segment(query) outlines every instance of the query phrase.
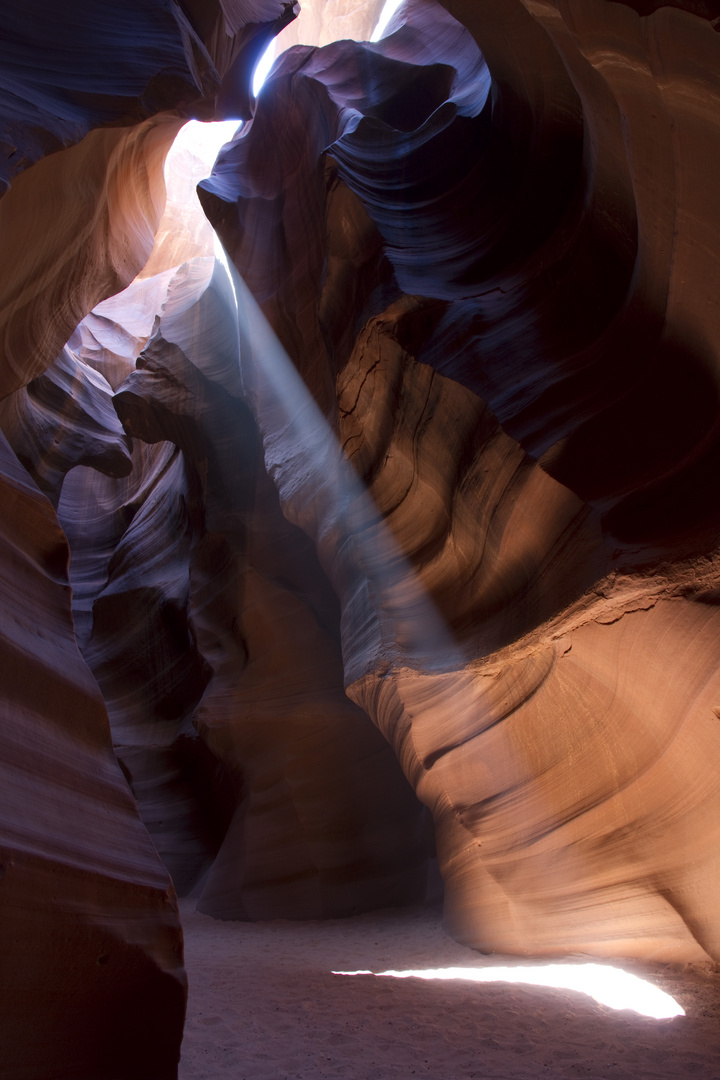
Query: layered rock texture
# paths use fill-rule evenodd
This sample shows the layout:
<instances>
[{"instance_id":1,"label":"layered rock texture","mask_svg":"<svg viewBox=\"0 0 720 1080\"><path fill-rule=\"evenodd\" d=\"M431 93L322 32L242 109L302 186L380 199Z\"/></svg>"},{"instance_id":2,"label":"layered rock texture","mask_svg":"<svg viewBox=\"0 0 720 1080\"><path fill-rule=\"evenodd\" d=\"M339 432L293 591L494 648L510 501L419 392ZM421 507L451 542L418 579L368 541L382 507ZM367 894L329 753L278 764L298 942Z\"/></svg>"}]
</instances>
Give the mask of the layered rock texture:
<instances>
[{"instance_id":1,"label":"layered rock texture","mask_svg":"<svg viewBox=\"0 0 720 1080\"><path fill-rule=\"evenodd\" d=\"M200 198L223 243L370 496L342 482L328 493L326 461L298 420L287 448L289 402L258 346L247 365L246 386L285 513L313 537L343 606L343 654L347 690L387 736L420 798L434 814L449 925L461 939L484 949L551 952L572 949L671 957L718 956L718 692L715 595L717 506L711 493L717 466L717 211L709 194L717 181L717 80L720 40L708 15L664 6L642 14L625 5L580 2L561 5L411 3L396 19L394 34L372 46L342 41L323 49L294 48L279 62L252 125L222 152Z\"/></svg>"},{"instance_id":2,"label":"layered rock texture","mask_svg":"<svg viewBox=\"0 0 720 1080\"><path fill-rule=\"evenodd\" d=\"M720 268L720 14L712 3L609 3L604 0L406 0L381 41L367 43L380 3L306 3L304 12L273 0L72 6L58 14L33 3L6 15L0 83L3 265L0 269L1 544L0 815L0 1057L11 1080L170 1080L176 1073L186 995L175 889L221 919L318 918L422 900L435 844L451 932L482 950L720 959L720 569L718 555ZM186 202L198 176L192 155L179 156L166 192L162 164L176 133L188 117L244 119L198 194L231 262L226 270L207 222ZM290 45L255 103L249 76L266 43L285 26Z\"/></svg>"},{"instance_id":3,"label":"layered rock texture","mask_svg":"<svg viewBox=\"0 0 720 1080\"><path fill-rule=\"evenodd\" d=\"M64 347L79 322L97 302L125 287L149 260L165 201L162 167L165 154L188 115L213 116L225 74L252 39L273 34L283 19L282 4L257 1L224 5L120 4L112 9L92 2L58 10L34 3L3 13L0 89L3 265L0 271L0 343L2 518L0 665L2 808L0 816L0 907L3 913L0 976L0 1059L7 1078L167 1079L176 1076L187 992L175 889L143 823L112 746L106 702L77 645L87 636L82 607L92 588L87 580L73 612L68 542L56 514L66 473L99 471L113 483L138 485L133 446L112 405L112 366L102 374L84 361L77 343ZM104 506L85 507L81 514L98 515L106 526L85 573L107 579L107 565L129 521L111 520L115 491Z\"/></svg>"},{"instance_id":4,"label":"layered rock texture","mask_svg":"<svg viewBox=\"0 0 720 1080\"><path fill-rule=\"evenodd\" d=\"M50 502L33 484L3 438L2 515L2 751L0 755L2 820L0 887L3 935L1 988L3 1009L0 1037L4 1073L9 1077L102 1076L171 1076L182 1031L185 991L181 941L172 885L137 814L136 807L113 754L104 702L75 642L67 574L68 546Z\"/></svg>"}]
</instances>

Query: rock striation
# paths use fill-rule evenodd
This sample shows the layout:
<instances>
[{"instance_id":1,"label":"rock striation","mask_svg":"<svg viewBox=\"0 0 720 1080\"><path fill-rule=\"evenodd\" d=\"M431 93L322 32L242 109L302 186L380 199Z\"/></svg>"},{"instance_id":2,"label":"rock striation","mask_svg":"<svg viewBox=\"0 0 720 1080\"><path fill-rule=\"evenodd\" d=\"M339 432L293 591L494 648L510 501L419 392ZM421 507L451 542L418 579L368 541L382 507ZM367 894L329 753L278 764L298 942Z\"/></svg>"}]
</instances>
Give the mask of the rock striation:
<instances>
[{"instance_id":1,"label":"rock striation","mask_svg":"<svg viewBox=\"0 0 720 1080\"><path fill-rule=\"evenodd\" d=\"M434 814L449 924L458 937L485 950L620 953L679 959L719 955L718 862L716 756L716 504L708 497L718 453L716 256L691 267L699 220L712 237L719 226L698 133L715 144L719 38L705 14L660 5L653 13L580 1L566 5L485 4L409 2L383 42L293 49L278 62L253 121L221 154L210 179L200 185L201 201L243 279L371 498L351 484L328 492L325 463L298 422L288 443L289 405L258 344L247 348L245 383L285 514L312 536L341 600L345 686L391 742L418 795ZM257 317L251 299L244 298L248 324Z\"/></svg>"},{"instance_id":2,"label":"rock striation","mask_svg":"<svg viewBox=\"0 0 720 1080\"><path fill-rule=\"evenodd\" d=\"M50 502L36 487L2 437L2 624L0 628L1 704L0 889L3 935L0 1042L4 1073L9 1077L49 1078L63 1074L84 1077L130 1075L170 1078L175 1075L185 1007L186 985L182 959L182 941L173 886L137 814L136 806L114 758L103 698L76 645L67 572L69 549Z\"/></svg>"},{"instance_id":3,"label":"rock striation","mask_svg":"<svg viewBox=\"0 0 720 1080\"><path fill-rule=\"evenodd\" d=\"M128 475L132 471L131 442L118 420L112 402L112 388L105 378L78 358L66 347L47 371L14 394L0 401L0 426L18 458L40 489L57 508L65 476L75 466L85 466L116 478Z\"/></svg>"},{"instance_id":4,"label":"rock striation","mask_svg":"<svg viewBox=\"0 0 720 1080\"><path fill-rule=\"evenodd\" d=\"M260 32L270 37L292 13L273 1L226 2L219 4L122 4L111 11L93 2L56 11L35 2L3 15L0 88L0 221L4 255L0 279L0 390L2 537L0 557L3 609L0 637L2 777L0 825L0 894L3 933L0 984L0 1052L3 1074L14 1080L108 1080L130 1076L158 1080L175 1078L187 995L175 888L151 841L112 748L106 704L77 646L91 634L95 583L107 583L108 566L129 523L112 484L136 486L145 464L142 447L133 450L111 404L112 380L135 362L123 355L133 333L120 335L109 380L85 361L82 338L65 345L90 308L130 284L150 257L164 206L163 160L187 115L213 116L224 77L246 44ZM100 522L73 608L68 571L69 547L55 511L66 497L76 534L84 541L82 518ZM85 338L103 353L108 322L100 314ZM151 457L149 472L180 456L173 446ZM76 479L101 476L110 485L104 490ZM251 71L239 65L240 75L249 84Z\"/></svg>"},{"instance_id":5,"label":"rock striation","mask_svg":"<svg viewBox=\"0 0 720 1080\"><path fill-rule=\"evenodd\" d=\"M210 757L226 784L216 795L230 813L207 880L201 886L199 909L223 918L322 918L416 900L424 895L428 851L421 808L400 773L388 744L343 690L338 604L308 538L282 516L276 491L263 469L259 436L238 384L237 335L222 335L222 312L228 319L230 308L219 303L230 283L219 267L194 308L166 311L157 334L115 396L115 405L126 431L150 444L173 443L181 451L190 490L184 505L195 505L185 580L187 612L198 647L212 674L201 700L184 690L179 699L194 723L178 730L184 754ZM102 618L110 592L137 607L133 589L108 585L93 606L93 636L85 653L103 688L106 680L93 647L100 637L115 649L117 617ZM169 864L163 837L143 815L179 886L186 892L196 881L187 879L188 852L182 843ZM165 514L152 514L166 538L152 546L164 552L180 531ZM126 710L139 714L128 698L128 669L114 658L108 670L122 672L118 689ZM113 721L116 750L132 775L120 721ZM128 567L135 561L137 546L128 536L115 551L127 550ZM138 692L147 703L148 675L138 681ZM207 795L197 791L194 802L207 812ZM167 771L145 765L145 773L167 778ZM182 671L189 672L189 654L185 648ZM147 524L139 523L140 534L149 537ZM165 572L154 577L165 583L171 576Z\"/></svg>"},{"instance_id":6,"label":"rock striation","mask_svg":"<svg viewBox=\"0 0 720 1080\"><path fill-rule=\"evenodd\" d=\"M0 904L3 914L0 1053L9 1080L173 1080L186 1000L176 888L217 918L319 918L423 899L434 832L450 931L482 951L619 954L682 961L720 957L720 680L717 470L719 465L720 15L711 1L405 0L382 40L330 40L339 34L368 39L381 4L307 1L304 15L280 0L84 3L53 11L34 1L5 14L0 54L0 501ZM162 170L170 144L187 117L243 119L199 194L232 264L226 275L209 228L178 203L194 182L193 162L167 187ZM249 87L254 64L270 40L290 23L291 44L256 102Z\"/></svg>"}]
</instances>

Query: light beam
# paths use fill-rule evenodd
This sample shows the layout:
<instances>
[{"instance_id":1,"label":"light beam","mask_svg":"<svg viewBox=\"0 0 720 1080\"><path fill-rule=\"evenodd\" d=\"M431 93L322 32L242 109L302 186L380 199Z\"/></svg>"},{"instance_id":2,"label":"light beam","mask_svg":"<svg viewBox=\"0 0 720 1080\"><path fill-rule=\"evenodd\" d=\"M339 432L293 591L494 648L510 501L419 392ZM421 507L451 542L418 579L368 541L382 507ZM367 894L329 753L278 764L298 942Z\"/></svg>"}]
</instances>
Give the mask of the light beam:
<instances>
[{"instance_id":1,"label":"light beam","mask_svg":"<svg viewBox=\"0 0 720 1080\"><path fill-rule=\"evenodd\" d=\"M262 54L254 70L252 85L252 92L254 97L257 98L274 62L276 50L276 45L274 37L269 43L265 50Z\"/></svg>"},{"instance_id":2,"label":"light beam","mask_svg":"<svg viewBox=\"0 0 720 1080\"><path fill-rule=\"evenodd\" d=\"M352 638L361 621L366 628L366 646L361 651L364 665L381 655L404 664L412 663L427 671L455 670L464 662L457 644L351 463L347 460L335 434L231 260L223 260L232 280L237 303L243 382L246 398L263 436L266 469L278 488L286 516L315 539L322 563L325 534L333 533L340 549L332 555L335 570L344 585L352 584L352 594L345 597L344 637ZM346 666L347 684L354 682L361 673ZM343 653L347 661L354 653L352 647ZM368 618L375 620L371 630Z\"/></svg>"},{"instance_id":3,"label":"light beam","mask_svg":"<svg viewBox=\"0 0 720 1080\"><path fill-rule=\"evenodd\" d=\"M379 19L373 32L370 39L372 41L378 41L383 37L387 26L392 17L403 2L403 0L386 0Z\"/></svg>"}]
</instances>

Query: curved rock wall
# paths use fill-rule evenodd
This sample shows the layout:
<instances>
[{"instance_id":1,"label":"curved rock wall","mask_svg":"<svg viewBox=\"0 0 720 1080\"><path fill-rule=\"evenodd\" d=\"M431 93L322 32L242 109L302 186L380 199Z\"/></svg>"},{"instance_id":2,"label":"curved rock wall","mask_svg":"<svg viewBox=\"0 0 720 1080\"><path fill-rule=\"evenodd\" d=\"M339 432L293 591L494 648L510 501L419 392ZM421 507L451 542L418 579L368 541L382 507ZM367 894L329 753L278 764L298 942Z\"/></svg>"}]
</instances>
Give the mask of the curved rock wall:
<instances>
[{"instance_id":1,"label":"curved rock wall","mask_svg":"<svg viewBox=\"0 0 720 1080\"><path fill-rule=\"evenodd\" d=\"M345 915L372 907L413 901L424 896L427 854L421 810L401 775L387 745L360 710L343 693L337 602L307 538L281 515L276 493L263 470L257 429L240 393L237 359L220 327L228 316L227 279L219 268L195 307L165 312L156 336L114 398L126 431L150 443L168 439L180 447L197 493L199 515L189 563L190 617L200 651L213 675L192 720L203 747L235 781L236 793L229 827L200 896L200 910L226 918L313 918ZM94 635L102 634L102 593L94 605ZM112 724L120 759L126 761L121 725ZM184 881L179 863L188 864L184 849L173 862L175 881ZM123 687L128 688L128 671L113 661ZM90 642L86 656L104 686ZM127 553L135 560L138 546L128 540ZM157 649L146 649L160 671ZM186 709L195 702L184 694ZM113 634L104 633L112 650Z\"/></svg>"},{"instance_id":2,"label":"curved rock wall","mask_svg":"<svg viewBox=\"0 0 720 1080\"><path fill-rule=\"evenodd\" d=\"M145 1078L175 1076L186 996L181 935L173 886L140 820L134 802L114 758L103 699L76 645L67 576L68 546L50 502L36 488L2 438L2 579L3 613L0 641L1 696L0 875L3 944L2 949L0 1051L7 1078L57 1078L59 1062L77 1078L117 1076L119 1071Z\"/></svg>"},{"instance_id":3,"label":"curved rock wall","mask_svg":"<svg viewBox=\"0 0 720 1080\"><path fill-rule=\"evenodd\" d=\"M394 747L408 777L434 815L450 925L457 937L488 950L596 952L693 958L720 952L717 755L715 610L717 503L710 497L718 450L717 208L709 200L718 137L716 100L720 38L705 13L660 6L652 13L585 0L564 4L446 3L465 30L430 2L414 0L385 42L292 50L277 66L252 124L223 151L200 196L231 257L373 499L350 484L332 489L283 396L268 368L269 339L245 342L244 376L284 512L312 536L343 604L343 658L349 695L367 710Z\"/></svg>"},{"instance_id":4,"label":"curved rock wall","mask_svg":"<svg viewBox=\"0 0 720 1080\"><path fill-rule=\"evenodd\" d=\"M519 952L587 951L685 959L719 956L718 357L720 37L713 4L606 3L605 0L409 0L383 42L290 49L263 91L256 113L219 158L202 203L245 283L234 290L212 260L208 235L173 210L163 217L163 159L187 116L252 117L251 69L268 40L297 13L279 0L122 4L42 14L37 4L7 14L0 147L0 425L3 430L0 904L3 907L2 1068L13 1080L175 1076L184 1005L180 934L173 888L147 831L178 886L218 917L329 916L422 896L429 849L425 816L409 785L433 815L451 931L473 946ZM379 3L307 5L320 35L341 18L365 37L378 15Z\"/></svg>"},{"instance_id":5,"label":"curved rock wall","mask_svg":"<svg viewBox=\"0 0 720 1080\"><path fill-rule=\"evenodd\" d=\"M91 0L67 17L34 2L5 14L0 89L0 217L5 259L0 278L0 396L5 396L42 372L53 361L81 319L102 300L124 289L148 261L164 204L163 160L184 119L191 115L208 119L220 112L224 80L228 80L236 98L247 101L256 52L295 15L276 0L238 0L232 3L189 4L125 1L109 14L105 5Z\"/></svg>"},{"instance_id":6,"label":"curved rock wall","mask_svg":"<svg viewBox=\"0 0 720 1080\"><path fill-rule=\"evenodd\" d=\"M180 894L198 893L203 910L226 918L325 917L424 897L429 846L422 809L406 783L387 743L343 690L338 603L308 538L283 517L274 488L262 467L258 431L243 400L233 286L188 211L170 201L147 268L126 291L102 303L81 323L59 363L0 406L0 415L17 451L56 503L72 549L73 604L79 643L106 699L115 750L145 823ZM109 445L119 441L126 454L112 479L112 469L80 450L103 420ZM66 368L88 380L84 412L68 423L70 405L59 396ZM52 398L57 408L32 417L34 437L28 444L28 403ZM107 416L109 386L104 373L116 388L113 411ZM172 253L188 256L179 266L163 266ZM195 166L183 160L181 178Z\"/></svg>"},{"instance_id":7,"label":"curved rock wall","mask_svg":"<svg viewBox=\"0 0 720 1080\"><path fill-rule=\"evenodd\" d=\"M130 444L110 404L112 379L123 379L124 350L132 335L117 343L110 382L85 364L78 340L63 348L82 317L100 300L120 290L138 274L151 253L165 198L162 168L166 151L187 115L213 116L223 79L249 39L274 33L291 13L275 0L228 0L215 4L99 4L91 0L57 8L33 2L2 13L0 94L0 228L4 239L0 278L0 367L2 488L0 690L2 782L0 817L0 905L2 909L2 970L0 976L0 1054L3 1075L12 1080L109 1080L118 1076L165 1080L176 1076L186 997L182 944L174 887L147 833L112 749L106 706L77 645L91 632L91 604L106 582L108 564L133 515L115 501L112 477L122 486L131 467ZM82 516L101 523L80 580L77 633L71 606L67 541L54 510L66 494L72 526L82 535ZM61 491L68 470L72 479L92 475L98 480ZM249 83L251 69L235 64L235 83ZM100 315L94 323L101 339L108 325ZM99 352L106 347L89 331Z\"/></svg>"},{"instance_id":8,"label":"curved rock wall","mask_svg":"<svg viewBox=\"0 0 720 1080\"><path fill-rule=\"evenodd\" d=\"M66 348L47 371L29 384L0 402L0 426L22 465L26 468L39 488L57 508L64 479L69 471L80 464L114 477L127 476L132 469L131 442L118 420L112 404L111 384Z\"/></svg>"}]
</instances>

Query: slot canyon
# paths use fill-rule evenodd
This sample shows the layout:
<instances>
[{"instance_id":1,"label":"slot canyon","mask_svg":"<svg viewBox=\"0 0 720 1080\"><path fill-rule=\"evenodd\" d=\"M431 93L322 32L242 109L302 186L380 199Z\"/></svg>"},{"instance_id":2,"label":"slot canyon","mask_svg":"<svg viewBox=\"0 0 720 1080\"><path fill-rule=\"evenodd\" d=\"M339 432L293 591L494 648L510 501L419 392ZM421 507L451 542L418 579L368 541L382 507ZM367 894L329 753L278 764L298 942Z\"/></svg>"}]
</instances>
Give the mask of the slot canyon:
<instances>
[{"instance_id":1,"label":"slot canyon","mask_svg":"<svg viewBox=\"0 0 720 1080\"><path fill-rule=\"evenodd\" d=\"M420 904L442 891L446 932L477 953L706 965L720 958L720 2L706 0L403 0L375 41L384 0L72 0L4 5L0 42L0 1075L8 1080L176 1080L188 993L178 899L218 921L333 920ZM224 143L205 170L179 132L222 121ZM261 91L253 92L253 71L273 40L278 57Z\"/></svg>"}]
</instances>

